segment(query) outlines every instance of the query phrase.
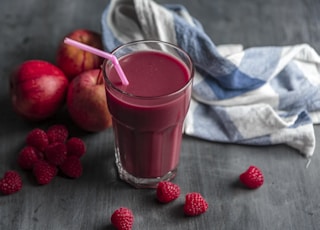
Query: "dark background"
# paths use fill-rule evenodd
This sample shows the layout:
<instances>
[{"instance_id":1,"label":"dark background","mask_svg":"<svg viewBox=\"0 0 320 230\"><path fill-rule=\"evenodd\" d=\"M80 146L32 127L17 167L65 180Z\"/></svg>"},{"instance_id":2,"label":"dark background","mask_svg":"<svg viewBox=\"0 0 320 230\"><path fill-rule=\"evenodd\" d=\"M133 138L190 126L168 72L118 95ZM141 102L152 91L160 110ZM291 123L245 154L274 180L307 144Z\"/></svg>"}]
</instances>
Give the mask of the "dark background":
<instances>
[{"instance_id":1,"label":"dark background","mask_svg":"<svg viewBox=\"0 0 320 230\"><path fill-rule=\"evenodd\" d=\"M11 107L9 92L9 76L14 67L27 59L40 59L54 62L57 45L68 32L80 28L86 28L100 32L100 15L109 1L63 0L48 1L38 0L1 0L0 15L0 76L2 80L0 86L0 176L10 169L17 169L23 177L24 186L21 191L10 196L0 196L0 229L20 230L44 230L113 229L110 224L110 216L115 209L121 206L126 206L132 209L135 215L134 229L297 229L319 229L320 223L319 146L318 145L307 169L307 160L296 151L286 146L259 147L217 143L212 143L184 136L179 169L175 182L181 186L182 194L176 201L167 205L156 203L154 190L140 190L134 189L118 179L114 165L113 146L113 135L111 129L98 133L89 134L77 129L63 112L56 117L45 122L31 123L24 120L14 113ZM240 43L246 47L276 45L291 45L301 43L308 43L320 53L320 0L241 0L179 0L171 1L159 0L158 3L180 3L185 5L192 15L202 23L205 30L216 44ZM26 134L35 127L45 128L54 123L64 121L70 129L71 135L83 137L87 145L87 155L83 158L84 172L82 177L76 180L58 177L47 186L38 186L31 175L20 170L16 162L18 151L24 146ZM206 213L198 217L188 218L183 215L182 209L185 193L193 191L200 192L208 201L210 207ZM243 188L238 182L238 175L251 164L259 166L265 174L265 183L260 189L252 191ZM320 126L315 126L317 142L320 141Z\"/></svg>"}]
</instances>

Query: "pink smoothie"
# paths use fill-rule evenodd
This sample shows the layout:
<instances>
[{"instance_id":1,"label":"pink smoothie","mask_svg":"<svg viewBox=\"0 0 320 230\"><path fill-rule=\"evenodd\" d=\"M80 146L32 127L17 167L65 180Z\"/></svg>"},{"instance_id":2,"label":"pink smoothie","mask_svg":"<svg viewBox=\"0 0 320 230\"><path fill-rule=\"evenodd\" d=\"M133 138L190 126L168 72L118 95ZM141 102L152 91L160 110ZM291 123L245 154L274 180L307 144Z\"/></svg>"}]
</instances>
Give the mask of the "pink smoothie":
<instances>
[{"instance_id":1,"label":"pink smoothie","mask_svg":"<svg viewBox=\"0 0 320 230\"><path fill-rule=\"evenodd\" d=\"M185 64L174 57L157 51L139 51L123 57L119 60L129 82L129 86L122 86L116 71L112 68L107 75L113 86L107 88L107 97L109 109L113 117L113 128L115 133L116 147L119 154L118 158L124 170L135 177L142 178L150 178L161 177L171 171L175 171L178 166L182 134L183 122L188 109L191 93L191 74Z\"/></svg>"}]
</instances>

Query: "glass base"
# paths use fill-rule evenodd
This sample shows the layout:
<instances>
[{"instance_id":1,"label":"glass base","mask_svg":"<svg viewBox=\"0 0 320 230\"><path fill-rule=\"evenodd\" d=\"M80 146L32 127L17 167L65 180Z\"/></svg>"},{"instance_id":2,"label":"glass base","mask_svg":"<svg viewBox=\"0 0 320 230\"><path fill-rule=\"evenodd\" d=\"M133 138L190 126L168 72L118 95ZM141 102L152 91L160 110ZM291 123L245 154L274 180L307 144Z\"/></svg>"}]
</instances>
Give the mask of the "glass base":
<instances>
[{"instance_id":1,"label":"glass base","mask_svg":"<svg viewBox=\"0 0 320 230\"><path fill-rule=\"evenodd\" d=\"M115 161L118 171L118 172L120 179L126 182L136 188L156 188L159 182L164 181L169 181L173 179L176 175L177 173L177 169L170 171L166 174L164 176L153 178L139 178L132 175L125 170L122 166L120 158L120 157L117 150L115 154L116 158L116 163Z\"/></svg>"}]
</instances>

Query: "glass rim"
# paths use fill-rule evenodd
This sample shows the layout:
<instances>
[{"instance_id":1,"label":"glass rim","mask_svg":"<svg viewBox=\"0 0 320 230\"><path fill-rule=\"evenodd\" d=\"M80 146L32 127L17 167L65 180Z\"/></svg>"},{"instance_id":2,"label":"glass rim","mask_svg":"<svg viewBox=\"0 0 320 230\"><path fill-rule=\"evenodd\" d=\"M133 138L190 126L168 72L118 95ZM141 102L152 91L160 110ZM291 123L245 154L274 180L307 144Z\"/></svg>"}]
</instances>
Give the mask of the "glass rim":
<instances>
[{"instance_id":1,"label":"glass rim","mask_svg":"<svg viewBox=\"0 0 320 230\"><path fill-rule=\"evenodd\" d=\"M156 43L160 43L177 50L182 53L187 59L190 63L190 66L187 66L184 62L183 64L187 67L190 77L184 86L175 91L168 94L156 96L141 96L129 93L123 90L122 90L110 81L107 75L106 70L106 65L110 63L113 65L111 61L107 59L104 60L102 66L102 71L105 79L110 87L120 93L126 96L143 100L152 100L161 99L174 96L185 90L191 84L194 77L194 65L191 58L189 54L181 48L176 45L172 43L159 40L139 40L135 41L129 42L128 43L118 46L110 53L114 55L117 51L126 47L138 44Z\"/></svg>"}]
</instances>

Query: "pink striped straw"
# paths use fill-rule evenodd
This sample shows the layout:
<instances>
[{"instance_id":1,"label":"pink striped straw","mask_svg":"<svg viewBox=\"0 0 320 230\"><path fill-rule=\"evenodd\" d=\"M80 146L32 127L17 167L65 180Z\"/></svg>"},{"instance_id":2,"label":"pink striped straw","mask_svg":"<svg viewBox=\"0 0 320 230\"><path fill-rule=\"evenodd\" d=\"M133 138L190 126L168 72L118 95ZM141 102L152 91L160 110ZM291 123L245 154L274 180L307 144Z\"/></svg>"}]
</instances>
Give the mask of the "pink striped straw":
<instances>
[{"instance_id":1,"label":"pink striped straw","mask_svg":"<svg viewBox=\"0 0 320 230\"><path fill-rule=\"evenodd\" d=\"M95 48L82 43L69 38L65 38L63 42L67 44L76 47L80 49L91 53L106 59L111 60L120 78L123 85L128 85L129 83L122 69L116 56L112 54Z\"/></svg>"}]
</instances>

